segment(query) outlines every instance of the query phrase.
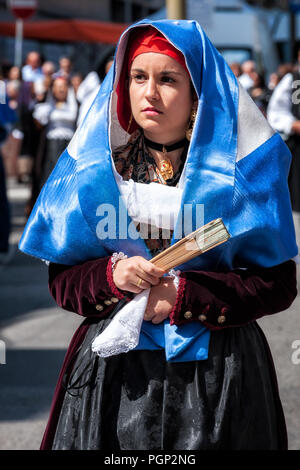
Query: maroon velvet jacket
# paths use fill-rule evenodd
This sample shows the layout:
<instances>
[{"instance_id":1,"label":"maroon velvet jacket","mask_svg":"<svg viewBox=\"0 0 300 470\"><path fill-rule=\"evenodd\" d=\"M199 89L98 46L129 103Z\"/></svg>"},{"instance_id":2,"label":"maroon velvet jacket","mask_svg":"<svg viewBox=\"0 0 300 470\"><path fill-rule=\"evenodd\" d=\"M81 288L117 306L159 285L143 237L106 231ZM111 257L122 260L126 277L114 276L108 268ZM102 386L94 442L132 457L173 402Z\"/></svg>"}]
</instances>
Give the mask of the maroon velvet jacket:
<instances>
[{"instance_id":1,"label":"maroon velvet jacket","mask_svg":"<svg viewBox=\"0 0 300 470\"><path fill-rule=\"evenodd\" d=\"M191 271L182 273L177 294L176 302L170 316L170 323L177 325L197 320L212 330L244 325L261 317L283 311L291 305L297 294L296 264L291 260L277 266L269 268L256 267L245 270L240 269L219 272ZM86 317L104 317L111 312L118 300L124 297L125 293L118 290L113 281L110 257L105 257L71 267L66 265L50 264L49 269L49 289L57 304L62 308L79 314Z\"/></svg>"}]
</instances>

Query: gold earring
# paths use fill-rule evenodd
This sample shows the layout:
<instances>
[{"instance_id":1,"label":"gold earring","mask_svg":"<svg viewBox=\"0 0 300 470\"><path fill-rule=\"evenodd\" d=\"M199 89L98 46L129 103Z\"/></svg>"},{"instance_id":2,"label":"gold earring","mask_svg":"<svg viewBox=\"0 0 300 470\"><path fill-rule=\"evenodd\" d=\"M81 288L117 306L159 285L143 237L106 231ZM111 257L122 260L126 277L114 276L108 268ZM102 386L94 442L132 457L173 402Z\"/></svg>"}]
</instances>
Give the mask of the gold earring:
<instances>
[{"instance_id":1,"label":"gold earring","mask_svg":"<svg viewBox=\"0 0 300 470\"><path fill-rule=\"evenodd\" d=\"M190 117L190 120L186 130L186 136L187 140L191 141L192 131L193 133L193 128L196 117L196 110L194 109L192 109Z\"/></svg>"},{"instance_id":2,"label":"gold earring","mask_svg":"<svg viewBox=\"0 0 300 470\"><path fill-rule=\"evenodd\" d=\"M127 129L127 131L125 132L129 133L130 128L132 124L133 117L132 112L130 118L129 123Z\"/></svg>"}]
</instances>

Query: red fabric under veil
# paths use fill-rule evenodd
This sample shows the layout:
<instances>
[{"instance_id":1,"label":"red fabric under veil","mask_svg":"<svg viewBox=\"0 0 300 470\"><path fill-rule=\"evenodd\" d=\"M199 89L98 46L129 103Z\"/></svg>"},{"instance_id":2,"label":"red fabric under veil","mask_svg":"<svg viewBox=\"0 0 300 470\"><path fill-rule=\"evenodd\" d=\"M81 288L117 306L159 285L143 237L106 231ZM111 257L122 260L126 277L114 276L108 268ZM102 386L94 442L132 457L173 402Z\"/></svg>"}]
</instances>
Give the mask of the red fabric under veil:
<instances>
[{"instance_id":1,"label":"red fabric under veil","mask_svg":"<svg viewBox=\"0 0 300 470\"><path fill-rule=\"evenodd\" d=\"M128 89L128 81L131 64L138 55L149 52L164 54L169 56L177 61L186 71L189 74L183 54L178 50L159 32L154 28L150 26L146 27L137 28L131 35L129 39L129 44L126 51L122 69L116 91L118 96L117 107L117 112L119 121L124 130L129 132L130 134L136 130L138 126L133 118L129 129L128 127L131 115L131 110Z\"/></svg>"}]
</instances>

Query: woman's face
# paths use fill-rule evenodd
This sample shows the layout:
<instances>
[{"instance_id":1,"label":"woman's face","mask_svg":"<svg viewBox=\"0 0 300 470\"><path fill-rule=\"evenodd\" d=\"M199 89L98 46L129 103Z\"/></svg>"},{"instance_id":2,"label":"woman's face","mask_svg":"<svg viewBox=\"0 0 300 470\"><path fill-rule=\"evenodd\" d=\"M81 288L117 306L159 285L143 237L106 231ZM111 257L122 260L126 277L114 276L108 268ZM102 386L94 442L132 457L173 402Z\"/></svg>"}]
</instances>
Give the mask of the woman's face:
<instances>
[{"instance_id":1,"label":"woman's face","mask_svg":"<svg viewBox=\"0 0 300 470\"><path fill-rule=\"evenodd\" d=\"M171 144L183 138L184 138L187 125L189 121L193 104L193 100L190 82L190 77L183 67L174 59L166 55L157 53L145 53L137 56L132 63L130 73L129 88L129 92L132 114L136 122L144 131L146 137L159 143L166 144Z\"/></svg>"}]
</instances>

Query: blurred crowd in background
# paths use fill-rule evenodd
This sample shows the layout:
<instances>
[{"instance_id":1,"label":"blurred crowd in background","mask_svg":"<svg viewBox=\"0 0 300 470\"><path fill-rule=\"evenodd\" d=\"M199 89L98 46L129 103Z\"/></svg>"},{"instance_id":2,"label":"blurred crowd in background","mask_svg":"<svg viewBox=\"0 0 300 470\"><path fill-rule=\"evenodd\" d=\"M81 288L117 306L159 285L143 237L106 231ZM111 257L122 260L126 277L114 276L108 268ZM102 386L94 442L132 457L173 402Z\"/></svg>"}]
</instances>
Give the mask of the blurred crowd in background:
<instances>
[{"instance_id":1,"label":"blurred crowd in background","mask_svg":"<svg viewBox=\"0 0 300 470\"><path fill-rule=\"evenodd\" d=\"M31 194L25 209L25 217L29 216L35 201L42 187L55 165L58 158L71 139L76 129L84 117L113 61L113 57L106 56L98 70L90 72L85 76L74 71L71 60L67 57L61 57L57 66L52 62L42 61L39 53L33 50L27 56L25 65L21 69L15 66L0 66L0 81L5 84L5 96L0 105L0 262L9 250L8 239L10 228L9 206L6 195L5 177L14 177L19 184L30 184ZM290 99L285 100L284 93L289 93L287 84L275 98L275 92L286 77L293 80L298 72L299 64L282 64L265 80L264 76L258 72L255 62L249 60L241 64L237 63L228 64L235 75L273 127L288 141L290 135L298 131L291 121L287 127L287 115L293 113L290 104Z\"/></svg>"},{"instance_id":2,"label":"blurred crowd in background","mask_svg":"<svg viewBox=\"0 0 300 470\"><path fill-rule=\"evenodd\" d=\"M15 66L0 66L0 78L2 86L0 100L0 263L4 261L9 251L10 213L6 187L6 177L14 177L19 184L29 184L31 188L31 195L25 209L25 217L29 216L40 190L54 167L60 154L66 148L76 129L84 117L113 61L113 57L109 56L105 57L98 70L90 72L84 78L81 73L74 72L71 60L67 57L60 57L58 68L53 62L46 61L42 62L40 54L32 50L27 56L26 63L21 69Z\"/></svg>"}]
</instances>

